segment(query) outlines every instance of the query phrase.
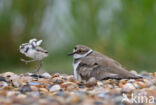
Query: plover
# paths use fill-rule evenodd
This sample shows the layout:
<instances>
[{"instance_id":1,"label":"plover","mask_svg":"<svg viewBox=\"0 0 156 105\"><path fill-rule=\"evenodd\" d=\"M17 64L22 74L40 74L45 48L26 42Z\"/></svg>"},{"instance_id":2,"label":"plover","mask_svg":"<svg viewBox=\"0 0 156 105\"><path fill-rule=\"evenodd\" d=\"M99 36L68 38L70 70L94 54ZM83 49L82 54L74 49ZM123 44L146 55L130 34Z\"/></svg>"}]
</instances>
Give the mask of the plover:
<instances>
[{"instance_id":1,"label":"plover","mask_svg":"<svg viewBox=\"0 0 156 105\"><path fill-rule=\"evenodd\" d=\"M35 61L40 61L40 65L35 71L35 72L39 72L40 69L42 65L43 61L42 60L46 57L48 56L48 51L47 51L40 47L40 45L42 42L42 40L37 41L37 39L32 39L28 42L30 43L25 43L20 45L19 50L21 53L30 58L32 58L32 60L26 60L22 59L20 60L26 63L29 63Z\"/></svg>"},{"instance_id":2,"label":"plover","mask_svg":"<svg viewBox=\"0 0 156 105\"><path fill-rule=\"evenodd\" d=\"M86 46L82 45L76 45L76 47L74 48L72 53L68 55L74 56L73 57L74 59L73 63L74 71L74 77L75 79L80 81L83 80L87 80L91 78L91 77L95 77L97 80L112 79L134 79L143 78L138 75L135 75L129 72L124 68L123 68L121 64L111 58L108 57L96 51L94 51L90 48Z\"/></svg>"}]
</instances>

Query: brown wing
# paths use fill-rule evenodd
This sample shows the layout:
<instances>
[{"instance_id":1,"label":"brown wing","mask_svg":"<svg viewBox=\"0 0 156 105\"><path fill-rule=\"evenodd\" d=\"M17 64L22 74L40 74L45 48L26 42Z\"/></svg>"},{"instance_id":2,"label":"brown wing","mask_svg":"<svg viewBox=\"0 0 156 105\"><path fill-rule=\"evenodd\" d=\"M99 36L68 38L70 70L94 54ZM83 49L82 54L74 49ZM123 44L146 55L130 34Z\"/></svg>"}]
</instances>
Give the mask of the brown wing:
<instances>
[{"instance_id":1,"label":"brown wing","mask_svg":"<svg viewBox=\"0 0 156 105\"><path fill-rule=\"evenodd\" d=\"M77 72L81 75L82 79L85 79L86 80L90 78L90 77L94 77L99 80L111 78L117 79L128 78L136 78L138 77L130 73L113 60L108 58L88 56L88 57L83 58L82 57L81 62L78 67Z\"/></svg>"},{"instance_id":2,"label":"brown wing","mask_svg":"<svg viewBox=\"0 0 156 105\"><path fill-rule=\"evenodd\" d=\"M102 64L100 63L110 64L114 64L114 65L122 67L122 65L118 62L114 60L111 58L109 58L109 57L102 54L98 52L94 51L92 52L94 53L90 54L90 58L91 56L93 57L97 57L101 58L97 61L101 61L101 60L103 61L98 63Z\"/></svg>"}]
</instances>

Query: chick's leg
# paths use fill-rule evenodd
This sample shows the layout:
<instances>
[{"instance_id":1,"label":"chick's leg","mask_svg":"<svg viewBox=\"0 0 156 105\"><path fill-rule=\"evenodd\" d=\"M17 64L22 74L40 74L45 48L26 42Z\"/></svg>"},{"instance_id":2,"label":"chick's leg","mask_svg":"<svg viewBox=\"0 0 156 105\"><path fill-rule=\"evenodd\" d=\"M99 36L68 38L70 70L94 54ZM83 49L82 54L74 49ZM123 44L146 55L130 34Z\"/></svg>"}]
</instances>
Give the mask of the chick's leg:
<instances>
[{"instance_id":1,"label":"chick's leg","mask_svg":"<svg viewBox=\"0 0 156 105\"><path fill-rule=\"evenodd\" d=\"M42 59L41 61L40 59L40 64L38 68L33 72L38 74L41 67L42 67L43 63Z\"/></svg>"}]
</instances>

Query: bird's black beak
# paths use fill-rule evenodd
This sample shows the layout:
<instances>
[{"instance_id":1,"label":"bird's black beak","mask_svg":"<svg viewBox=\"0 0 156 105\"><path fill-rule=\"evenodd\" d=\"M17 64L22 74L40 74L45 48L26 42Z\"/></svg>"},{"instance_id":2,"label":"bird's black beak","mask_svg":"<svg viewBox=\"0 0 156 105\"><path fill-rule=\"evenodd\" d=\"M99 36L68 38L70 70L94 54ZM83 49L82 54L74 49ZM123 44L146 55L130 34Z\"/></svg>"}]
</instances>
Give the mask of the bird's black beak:
<instances>
[{"instance_id":1,"label":"bird's black beak","mask_svg":"<svg viewBox=\"0 0 156 105\"><path fill-rule=\"evenodd\" d=\"M72 56L77 52L73 52L73 53L68 54L68 56Z\"/></svg>"}]
</instances>

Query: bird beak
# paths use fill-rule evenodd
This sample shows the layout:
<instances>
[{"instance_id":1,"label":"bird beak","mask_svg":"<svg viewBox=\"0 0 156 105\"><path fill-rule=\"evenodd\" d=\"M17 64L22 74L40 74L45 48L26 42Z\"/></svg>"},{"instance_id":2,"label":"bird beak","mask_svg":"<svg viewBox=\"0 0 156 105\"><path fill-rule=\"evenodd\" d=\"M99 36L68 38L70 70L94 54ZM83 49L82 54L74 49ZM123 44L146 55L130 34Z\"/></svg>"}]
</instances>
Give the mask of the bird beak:
<instances>
[{"instance_id":1,"label":"bird beak","mask_svg":"<svg viewBox=\"0 0 156 105\"><path fill-rule=\"evenodd\" d=\"M68 54L68 56L72 56L77 52L71 52L73 53Z\"/></svg>"}]
</instances>

